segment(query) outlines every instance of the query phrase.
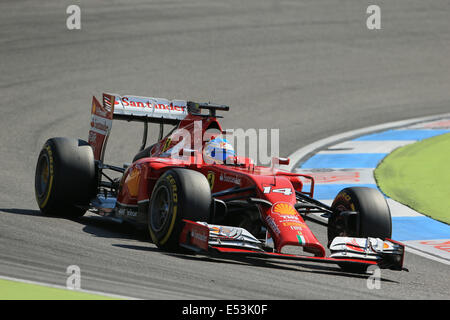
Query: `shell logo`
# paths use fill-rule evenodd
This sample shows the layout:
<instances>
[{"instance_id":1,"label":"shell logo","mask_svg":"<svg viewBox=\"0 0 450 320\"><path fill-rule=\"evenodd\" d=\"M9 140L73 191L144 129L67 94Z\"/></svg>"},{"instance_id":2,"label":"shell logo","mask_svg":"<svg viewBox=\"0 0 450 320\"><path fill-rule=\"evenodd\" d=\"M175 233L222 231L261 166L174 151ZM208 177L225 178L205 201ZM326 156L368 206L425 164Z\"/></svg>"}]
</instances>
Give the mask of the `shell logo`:
<instances>
[{"instance_id":1,"label":"shell logo","mask_svg":"<svg viewBox=\"0 0 450 320\"><path fill-rule=\"evenodd\" d=\"M139 196L138 195L139 190L140 174L140 170L136 168L133 168L129 175L127 177L125 181L126 186L127 185L129 192L130 196L135 197Z\"/></svg>"},{"instance_id":2,"label":"shell logo","mask_svg":"<svg viewBox=\"0 0 450 320\"><path fill-rule=\"evenodd\" d=\"M272 212L275 213L282 215L297 215L297 211L296 210L292 205L288 203L279 202L272 206Z\"/></svg>"}]
</instances>

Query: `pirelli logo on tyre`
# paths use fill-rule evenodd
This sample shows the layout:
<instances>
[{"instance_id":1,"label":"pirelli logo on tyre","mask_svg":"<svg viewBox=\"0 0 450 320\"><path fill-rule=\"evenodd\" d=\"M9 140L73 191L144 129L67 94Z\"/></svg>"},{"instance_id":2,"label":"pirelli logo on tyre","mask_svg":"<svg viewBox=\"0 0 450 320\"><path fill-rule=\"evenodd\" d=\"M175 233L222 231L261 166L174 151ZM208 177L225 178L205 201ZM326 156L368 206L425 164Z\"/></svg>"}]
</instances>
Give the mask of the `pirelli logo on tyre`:
<instances>
[{"instance_id":1,"label":"pirelli logo on tyre","mask_svg":"<svg viewBox=\"0 0 450 320\"><path fill-rule=\"evenodd\" d=\"M339 204L345 203L349 206L351 210L355 211L355 206L350 195L345 192L340 192L334 201L336 203L341 203Z\"/></svg>"},{"instance_id":2,"label":"pirelli logo on tyre","mask_svg":"<svg viewBox=\"0 0 450 320\"><path fill-rule=\"evenodd\" d=\"M177 187L176 182L173 176L172 175L168 175L167 178L169 182L171 185L173 197L172 198L174 204L176 204L178 202L177 191Z\"/></svg>"}]
</instances>

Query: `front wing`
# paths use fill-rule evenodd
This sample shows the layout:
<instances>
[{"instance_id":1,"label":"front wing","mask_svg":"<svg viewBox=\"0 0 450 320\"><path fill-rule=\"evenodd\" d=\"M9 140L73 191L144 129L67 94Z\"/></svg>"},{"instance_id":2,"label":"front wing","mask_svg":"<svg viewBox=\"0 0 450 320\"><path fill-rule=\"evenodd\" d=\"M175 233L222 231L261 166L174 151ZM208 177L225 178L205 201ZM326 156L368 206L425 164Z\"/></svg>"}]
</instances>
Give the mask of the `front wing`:
<instances>
[{"instance_id":1,"label":"front wing","mask_svg":"<svg viewBox=\"0 0 450 320\"><path fill-rule=\"evenodd\" d=\"M185 225L180 236L180 246L197 253L201 253L210 255L229 256L241 256L263 258L283 259L314 262L328 264L334 264L350 266L378 266L379 268L395 270L407 270L403 267L404 245L389 239L339 237L334 239L330 247L331 257L306 256L266 251L262 243L251 235L249 232L241 228L212 225L202 222L195 222L184 219Z\"/></svg>"}]
</instances>

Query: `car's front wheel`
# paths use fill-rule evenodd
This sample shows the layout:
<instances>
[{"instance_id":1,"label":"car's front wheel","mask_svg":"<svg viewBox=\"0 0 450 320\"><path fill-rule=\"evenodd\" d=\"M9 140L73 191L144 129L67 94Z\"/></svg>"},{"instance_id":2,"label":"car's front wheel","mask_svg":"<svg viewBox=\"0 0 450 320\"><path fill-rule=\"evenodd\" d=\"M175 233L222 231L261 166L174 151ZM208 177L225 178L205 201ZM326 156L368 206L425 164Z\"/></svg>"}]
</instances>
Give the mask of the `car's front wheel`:
<instances>
[{"instance_id":1,"label":"car's front wheel","mask_svg":"<svg viewBox=\"0 0 450 320\"><path fill-rule=\"evenodd\" d=\"M392 221L389 207L382 193L376 189L364 187L351 187L341 190L335 198L332 204L333 213L328 220L328 247L334 238L340 236L356 237L361 238L371 237L384 239L391 237L392 231ZM341 268L350 271L364 271L366 267L354 267L344 264L340 264Z\"/></svg>"},{"instance_id":2,"label":"car's front wheel","mask_svg":"<svg viewBox=\"0 0 450 320\"><path fill-rule=\"evenodd\" d=\"M151 196L148 214L148 228L153 241L160 249L174 251L178 249L179 238L184 224L182 220L185 219L195 221L209 221L212 200L210 187L207 178L199 172L187 169L175 168L167 171L159 178L155 185Z\"/></svg>"}]
</instances>

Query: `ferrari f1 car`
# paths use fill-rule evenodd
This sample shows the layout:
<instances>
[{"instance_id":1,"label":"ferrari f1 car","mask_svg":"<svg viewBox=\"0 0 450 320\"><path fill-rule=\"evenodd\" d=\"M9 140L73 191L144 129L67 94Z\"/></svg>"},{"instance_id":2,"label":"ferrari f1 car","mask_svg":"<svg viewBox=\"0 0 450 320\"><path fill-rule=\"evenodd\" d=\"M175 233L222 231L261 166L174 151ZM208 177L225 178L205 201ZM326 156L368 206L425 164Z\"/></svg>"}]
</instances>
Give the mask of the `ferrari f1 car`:
<instances>
[{"instance_id":1,"label":"ferrari f1 car","mask_svg":"<svg viewBox=\"0 0 450 320\"><path fill-rule=\"evenodd\" d=\"M289 164L289 159L273 158L271 167L257 166L252 159L229 154L224 162L205 161L203 149L206 145L203 136L212 131L219 135L224 133L218 119L217 111L229 111L228 106L179 100L109 94L103 94L102 104L93 96L90 128L88 141L66 138L50 138L44 145L38 157L35 178L35 191L37 202L43 214L77 217L82 216L87 210L112 219L129 222L148 228L152 241L159 249L213 255L241 255L266 258L288 259L336 264L348 271L363 272L371 265L394 270L403 270L404 245L391 239L391 214L385 199L378 190L361 187L348 187L339 192L330 207L314 198L314 180L312 176L280 170L278 164ZM103 163L104 155L113 120L137 121L143 123L144 131L142 144L132 163L119 166ZM328 256L324 246L317 239L305 222L305 217L312 213L318 213L328 218ZM160 124L158 142L146 148L148 123ZM297 247L299 253L286 253L282 248ZM173 131L164 135L164 125L174 125ZM180 131L191 141L179 142ZM119 177L111 178L111 172L119 173Z\"/></svg>"}]
</instances>

